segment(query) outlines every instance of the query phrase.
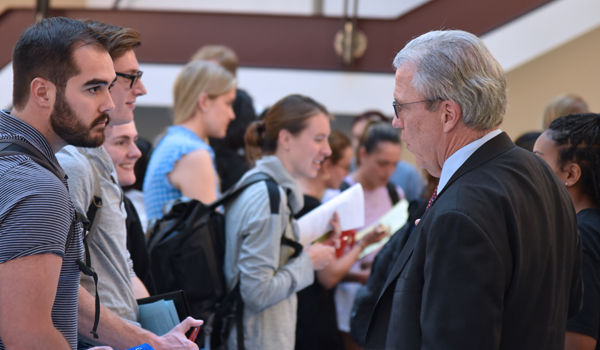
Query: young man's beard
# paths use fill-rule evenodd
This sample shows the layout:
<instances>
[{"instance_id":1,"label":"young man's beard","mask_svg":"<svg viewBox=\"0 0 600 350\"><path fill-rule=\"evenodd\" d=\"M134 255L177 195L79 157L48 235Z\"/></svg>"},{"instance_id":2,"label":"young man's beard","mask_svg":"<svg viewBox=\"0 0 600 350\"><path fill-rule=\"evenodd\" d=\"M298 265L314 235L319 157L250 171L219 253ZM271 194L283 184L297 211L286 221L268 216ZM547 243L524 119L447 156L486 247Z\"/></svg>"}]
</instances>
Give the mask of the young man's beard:
<instances>
[{"instance_id":1,"label":"young man's beard","mask_svg":"<svg viewBox=\"0 0 600 350\"><path fill-rule=\"evenodd\" d=\"M105 119L108 126L109 117L107 113L102 114L93 121L90 126L86 126L75 113L66 100L63 92L57 92L57 97L50 118L52 127L55 133L64 140L67 144L80 147L97 147L101 146L105 139L104 133L102 131L95 136L91 134L91 129L101 121Z\"/></svg>"}]
</instances>

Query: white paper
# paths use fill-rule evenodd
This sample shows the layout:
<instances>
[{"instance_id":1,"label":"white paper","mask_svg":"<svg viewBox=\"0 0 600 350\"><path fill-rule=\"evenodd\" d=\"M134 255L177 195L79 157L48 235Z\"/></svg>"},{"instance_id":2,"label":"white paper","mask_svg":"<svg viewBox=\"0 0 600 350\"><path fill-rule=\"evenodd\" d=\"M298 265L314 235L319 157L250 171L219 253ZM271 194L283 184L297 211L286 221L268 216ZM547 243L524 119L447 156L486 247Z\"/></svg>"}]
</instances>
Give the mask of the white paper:
<instances>
[{"instance_id":1,"label":"white paper","mask_svg":"<svg viewBox=\"0 0 600 350\"><path fill-rule=\"evenodd\" d=\"M334 213L337 212L340 220L341 231L345 231L355 229L364 225L365 216L363 187L358 183L342 192L337 196L316 208L303 216L297 221L300 231L300 244L306 245L311 243L333 229L329 223L332 218Z\"/></svg>"},{"instance_id":2,"label":"white paper","mask_svg":"<svg viewBox=\"0 0 600 350\"><path fill-rule=\"evenodd\" d=\"M408 210L409 204L407 200L403 199L395 205L375 223L357 233L355 237L357 241L361 239L379 224L383 226L389 231L390 235L367 247L361 252L359 259L360 259L379 248L384 246L396 232L406 224L409 215Z\"/></svg>"}]
</instances>

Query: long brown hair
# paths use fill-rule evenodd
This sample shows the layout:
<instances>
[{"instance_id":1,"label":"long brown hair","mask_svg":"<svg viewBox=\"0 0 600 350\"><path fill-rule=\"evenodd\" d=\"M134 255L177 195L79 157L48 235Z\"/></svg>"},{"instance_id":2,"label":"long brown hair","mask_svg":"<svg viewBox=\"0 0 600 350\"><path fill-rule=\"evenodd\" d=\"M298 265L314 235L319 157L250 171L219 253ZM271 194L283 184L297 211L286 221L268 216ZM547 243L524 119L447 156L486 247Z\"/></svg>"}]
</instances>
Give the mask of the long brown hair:
<instances>
[{"instance_id":1,"label":"long brown hair","mask_svg":"<svg viewBox=\"0 0 600 350\"><path fill-rule=\"evenodd\" d=\"M330 115L326 108L319 103L308 97L300 95L290 95L280 100L271 107L263 120L257 121L251 124L248 128L245 135L246 154L251 163L263 155L276 153L280 130L286 130L293 135L297 135L307 127L307 119L321 112L330 118Z\"/></svg>"}]
</instances>

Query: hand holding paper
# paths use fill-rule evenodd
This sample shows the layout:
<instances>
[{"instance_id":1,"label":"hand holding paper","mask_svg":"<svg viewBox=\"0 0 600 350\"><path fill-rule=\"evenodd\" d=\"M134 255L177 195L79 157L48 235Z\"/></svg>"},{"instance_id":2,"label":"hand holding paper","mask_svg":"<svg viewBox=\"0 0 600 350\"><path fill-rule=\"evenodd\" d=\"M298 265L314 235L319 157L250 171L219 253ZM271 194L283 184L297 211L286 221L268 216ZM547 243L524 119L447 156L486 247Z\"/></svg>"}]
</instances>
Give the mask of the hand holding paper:
<instances>
[{"instance_id":1,"label":"hand holding paper","mask_svg":"<svg viewBox=\"0 0 600 350\"><path fill-rule=\"evenodd\" d=\"M324 203L299 219L297 223L300 229L300 244L307 245L318 239L327 232L333 230L330 221L336 211L339 216L341 231L345 231L355 229L364 225L364 198L362 186L360 184L356 184L351 187L326 203Z\"/></svg>"}]
</instances>

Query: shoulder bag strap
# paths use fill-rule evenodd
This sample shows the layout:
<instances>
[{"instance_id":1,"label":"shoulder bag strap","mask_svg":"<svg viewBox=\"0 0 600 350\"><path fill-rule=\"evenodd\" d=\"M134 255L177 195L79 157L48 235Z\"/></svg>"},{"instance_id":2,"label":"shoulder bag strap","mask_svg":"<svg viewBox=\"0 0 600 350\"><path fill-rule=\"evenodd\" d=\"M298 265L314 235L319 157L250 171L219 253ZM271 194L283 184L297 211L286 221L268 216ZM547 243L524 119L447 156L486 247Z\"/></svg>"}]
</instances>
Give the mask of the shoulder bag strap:
<instances>
[{"instance_id":1,"label":"shoulder bag strap","mask_svg":"<svg viewBox=\"0 0 600 350\"><path fill-rule=\"evenodd\" d=\"M397 204L400 200L398 193L394 184L390 182L389 181L386 185L389 195L393 205Z\"/></svg>"}]
</instances>

